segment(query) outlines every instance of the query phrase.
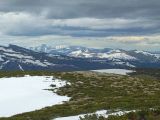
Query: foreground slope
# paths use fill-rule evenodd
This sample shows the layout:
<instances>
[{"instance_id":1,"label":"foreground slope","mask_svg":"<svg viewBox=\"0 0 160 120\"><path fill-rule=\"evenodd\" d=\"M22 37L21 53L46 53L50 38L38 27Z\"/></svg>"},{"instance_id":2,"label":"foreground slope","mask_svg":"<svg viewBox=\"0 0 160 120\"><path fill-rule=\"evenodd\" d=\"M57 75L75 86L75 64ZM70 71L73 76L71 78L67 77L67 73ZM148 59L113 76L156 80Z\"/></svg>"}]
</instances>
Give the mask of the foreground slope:
<instances>
[{"instance_id":1,"label":"foreground slope","mask_svg":"<svg viewBox=\"0 0 160 120\"><path fill-rule=\"evenodd\" d=\"M108 110L112 112L119 110L123 111L134 110L138 111L144 109L150 111L150 107L151 108L156 111L159 106L160 108L160 100L159 102L160 94L160 82L156 76L160 74L158 70L155 70L156 74L152 73L152 75L146 74L140 75L139 72L130 76L122 75L108 74L92 72L59 72L55 73L49 72L51 73L45 72L36 72L38 73L27 72L27 74L49 75L49 74L62 79L66 80L72 84L70 84L58 89L57 94L62 95L66 95L72 98L67 102L61 105L51 106L53 107L47 107L43 109L32 112L22 114L7 118L1 118L0 120L29 120L27 119L36 120L53 120L56 118L71 116L88 113L94 112L98 110ZM114 119L119 120L128 120L127 115L119 118L117 117ZM151 114L154 119L147 119L150 120L160 120L154 116L154 114ZM158 117L160 114L153 111ZM148 118L148 113L144 115ZM16 76L16 73L11 73ZM111 117L107 119L112 120ZM23 71L21 74L25 74ZM8 75L12 74L7 73ZM54 86L53 89L54 92ZM134 119L137 120L139 119Z\"/></svg>"}]
</instances>

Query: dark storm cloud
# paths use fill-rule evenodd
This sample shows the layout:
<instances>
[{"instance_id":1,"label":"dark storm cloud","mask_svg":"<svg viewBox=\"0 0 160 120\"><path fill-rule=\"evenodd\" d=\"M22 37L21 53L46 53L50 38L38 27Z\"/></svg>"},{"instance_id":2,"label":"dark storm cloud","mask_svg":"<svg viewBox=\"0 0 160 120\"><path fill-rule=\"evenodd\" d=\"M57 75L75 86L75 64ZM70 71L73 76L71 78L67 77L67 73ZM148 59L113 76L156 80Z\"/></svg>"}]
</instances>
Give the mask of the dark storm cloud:
<instances>
[{"instance_id":1,"label":"dark storm cloud","mask_svg":"<svg viewBox=\"0 0 160 120\"><path fill-rule=\"evenodd\" d=\"M160 12L160 1L158 0L1 0L0 3L0 11L7 11L5 12L12 11L23 11L31 13L39 14L43 14L44 13L50 18L70 18L85 17L104 18L108 18L112 17L113 18L117 17L128 18L135 18L139 17L152 18L158 19L158 15Z\"/></svg>"}]
</instances>

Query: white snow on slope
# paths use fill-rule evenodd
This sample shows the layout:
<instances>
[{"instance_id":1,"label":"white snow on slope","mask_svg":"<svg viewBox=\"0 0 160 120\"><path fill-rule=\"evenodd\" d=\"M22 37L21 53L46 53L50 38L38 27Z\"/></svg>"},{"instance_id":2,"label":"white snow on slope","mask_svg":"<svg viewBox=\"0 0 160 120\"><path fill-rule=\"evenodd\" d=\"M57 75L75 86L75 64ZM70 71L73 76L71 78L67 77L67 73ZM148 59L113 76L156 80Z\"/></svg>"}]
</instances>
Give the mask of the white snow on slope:
<instances>
[{"instance_id":1,"label":"white snow on slope","mask_svg":"<svg viewBox=\"0 0 160 120\"><path fill-rule=\"evenodd\" d=\"M95 53L89 53L88 51L76 50L78 51L74 51L69 54L69 56L76 57L82 57L89 58L93 57L93 54Z\"/></svg>"},{"instance_id":2,"label":"white snow on slope","mask_svg":"<svg viewBox=\"0 0 160 120\"><path fill-rule=\"evenodd\" d=\"M80 50L76 51L74 51L69 54L77 56L82 53L82 51Z\"/></svg>"},{"instance_id":3,"label":"white snow on slope","mask_svg":"<svg viewBox=\"0 0 160 120\"><path fill-rule=\"evenodd\" d=\"M149 52L143 51L137 51L139 50L135 51L135 53L139 53L147 56L152 56L158 59L160 59L160 54L154 54Z\"/></svg>"},{"instance_id":4,"label":"white snow on slope","mask_svg":"<svg viewBox=\"0 0 160 120\"><path fill-rule=\"evenodd\" d=\"M118 49L114 49L112 50L111 50L107 53L118 53L122 52Z\"/></svg>"},{"instance_id":5,"label":"white snow on slope","mask_svg":"<svg viewBox=\"0 0 160 120\"><path fill-rule=\"evenodd\" d=\"M56 85L57 88L64 86L66 83L66 81L57 80L52 80L53 77L49 76L27 76L23 77L18 77L4 78L0 78L0 117L7 117L18 114L26 112L32 111L43 108L47 106L49 106L63 103L63 101L68 101L70 98L66 96L60 96L55 93L52 92L44 89L47 89L51 87L48 87L52 84Z\"/></svg>"},{"instance_id":6,"label":"white snow on slope","mask_svg":"<svg viewBox=\"0 0 160 120\"><path fill-rule=\"evenodd\" d=\"M24 60L20 62L24 63L33 64L39 66L46 67L50 65L56 65L54 64L50 64L47 62L44 63L38 60L30 59L24 59Z\"/></svg>"},{"instance_id":7,"label":"white snow on slope","mask_svg":"<svg viewBox=\"0 0 160 120\"><path fill-rule=\"evenodd\" d=\"M32 56L20 53L13 51L10 49L5 48L1 47L0 46L0 51L2 52L0 56L0 62L4 62L5 63L1 63L0 69L1 69L9 62L4 61L3 57L9 59L6 61L18 61L22 63L28 64L32 64L37 66L46 67L51 66L55 66L55 64L53 64L47 61L43 62L44 61L37 60ZM24 69L22 67L22 66L19 66L20 70Z\"/></svg>"},{"instance_id":8,"label":"white snow on slope","mask_svg":"<svg viewBox=\"0 0 160 120\"><path fill-rule=\"evenodd\" d=\"M136 68L137 67L133 65L128 62L126 64L127 66L132 68Z\"/></svg>"},{"instance_id":9,"label":"white snow on slope","mask_svg":"<svg viewBox=\"0 0 160 120\"><path fill-rule=\"evenodd\" d=\"M139 50L135 51L135 53L140 53L146 55L152 55L154 54L144 51L137 51Z\"/></svg>"},{"instance_id":10,"label":"white snow on slope","mask_svg":"<svg viewBox=\"0 0 160 120\"><path fill-rule=\"evenodd\" d=\"M0 55L0 60L1 62L5 60L3 58L2 59L3 55Z\"/></svg>"},{"instance_id":11,"label":"white snow on slope","mask_svg":"<svg viewBox=\"0 0 160 120\"><path fill-rule=\"evenodd\" d=\"M52 120L80 120L80 116L82 118L84 118L85 115L91 115L96 114L99 118L99 116L103 116L103 117L107 118L111 115L117 116L121 116L127 113L134 112L136 111L132 110L134 111L120 111L111 113L107 113L107 110L102 110L98 111L94 113L83 114L74 116L62 117L54 119Z\"/></svg>"},{"instance_id":12,"label":"white snow on slope","mask_svg":"<svg viewBox=\"0 0 160 120\"><path fill-rule=\"evenodd\" d=\"M10 53L3 53L3 54L11 57L15 57L21 59L33 59L33 57L31 56L24 55L20 54Z\"/></svg>"},{"instance_id":13,"label":"white snow on slope","mask_svg":"<svg viewBox=\"0 0 160 120\"><path fill-rule=\"evenodd\" d=\"M51 63L44 61L46 62L42 62L46 65L49 66L55 66L56 64Z\"/></svg>"},{"instance_id":14,"label":"white snow on slope","mask_svg":"<svg viewBox=\"0 0 160 120\"><path fill-rule=\"evenodd\" d=\"M5 60L5 62L1 64L0 69L2 69L6 64L10 62L8 59L6 62Z\"/></svg>"},{"instance_id":15,"label":"white snow on slope","mask_svg":"<svg viewBox=\"0 0 160 120\"><path fill-rule=\"evenodd\" d=\"M0 51L9 52L15 52L13 50L5 48L0 46Z\"/></svg>"},{"instance_id":16,"label":"white snow on slope","mask_svg":"<svg viewBox=\"0 0 160 120\"><path fill-rule=\"evenodd\" d=\"M123 75L127 75L127 73L131 73L135 71L123 69L102 69L100 70L93 70L91 71L97 72L106 73L110 73Z\"/></svg>"},{"instance_id":17,"label":"white snow on slope","mask_svg":"<svg viewBox=\"0 0 160 120\"><path fill-rule=\"evenodd\" d=\"M112 50L106 53L93 53L86 50L87 51L78 50L76 51L74 51L69 54L70 56L77 57L82 57L89 58L93 57L102 58L106 58L110 60L118 59L129 60L136 60L136 58L132 56L128 55L125 53L119 50Z\"/></svg>"},{"instance_id":18,"label":"white snow on slope","mask_svg":"<svg viewBox=\"0 0 160 120\"><path fill-rule=\"evenodd\" d=\"M106 53L99 53L98 56L100 58L107 58L111 60L116 59L130 60L136 60L136 58L126 54L127 53L123 53L120 52L116 53L108 53L110 54Z\"/></svg>"},{"instance_id":19,"label":"white snow on slope","mask_svg":"<svg viewBox=\"0 0 160 120\"><path fill-rule=\"evenodd\" d=\"M18 65L20 69L20 70L24 71L24 70L21 65Z\"/></svg>"}]
</instances>

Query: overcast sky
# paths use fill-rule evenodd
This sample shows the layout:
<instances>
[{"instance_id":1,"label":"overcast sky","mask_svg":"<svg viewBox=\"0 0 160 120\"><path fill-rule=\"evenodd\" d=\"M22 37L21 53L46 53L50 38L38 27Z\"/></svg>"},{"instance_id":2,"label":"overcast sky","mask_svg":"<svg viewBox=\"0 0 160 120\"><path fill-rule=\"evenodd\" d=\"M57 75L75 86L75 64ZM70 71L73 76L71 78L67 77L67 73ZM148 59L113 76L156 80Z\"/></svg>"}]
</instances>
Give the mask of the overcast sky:
<instances>
[{"instance_id":1,"label":"overcast sky","mask_svg":"<svg viewBox=\"0 0 160 120\"><path fill-rule=\"evenodd\" d=\"M112 48L135 49L151 50L156 51L160 50L160 15L159 17L160 9L160 0L0 0L0 45L15 44L28 47L33 46L37 46L44 43L50 45L54 46L59 44L76 45L91 47L102 48L107 47Z\"/></svg>"}]
</instances>

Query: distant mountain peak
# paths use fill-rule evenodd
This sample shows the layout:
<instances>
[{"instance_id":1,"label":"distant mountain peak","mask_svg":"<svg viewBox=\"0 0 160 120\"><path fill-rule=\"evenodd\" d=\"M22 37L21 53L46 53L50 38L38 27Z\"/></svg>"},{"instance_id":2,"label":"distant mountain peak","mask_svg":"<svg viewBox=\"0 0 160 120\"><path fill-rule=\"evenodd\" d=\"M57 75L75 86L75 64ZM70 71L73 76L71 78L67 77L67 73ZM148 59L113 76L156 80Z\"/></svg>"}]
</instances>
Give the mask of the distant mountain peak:
<instances>
[{"instance_id":1,"label":"distant mountain peak","mask_svg":"<svg viewBox=\"0 0 160 120\"><path fill-rule=\"evenodd\" d=\"M38 48L40 49L35 48L29 49L25 48L15 45L9 45L8 47L4 46L0 46L0 70L19 70L23 71L28 70L51 70L60 71L81 70L99 69L114 68L135 68L133 67L141 68L146 67L159 68L160 66L160 54L156 53L152 53L144 51L140 51L134 50L135 51L130 51L119 49L99 49L89 48L78 46L73 46L67 47L60 49L53 48L48 46L43 46L45 49Z\"/></svg>"}]
</instances>

